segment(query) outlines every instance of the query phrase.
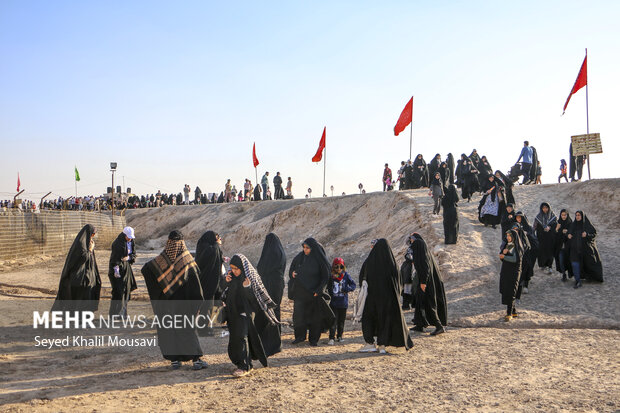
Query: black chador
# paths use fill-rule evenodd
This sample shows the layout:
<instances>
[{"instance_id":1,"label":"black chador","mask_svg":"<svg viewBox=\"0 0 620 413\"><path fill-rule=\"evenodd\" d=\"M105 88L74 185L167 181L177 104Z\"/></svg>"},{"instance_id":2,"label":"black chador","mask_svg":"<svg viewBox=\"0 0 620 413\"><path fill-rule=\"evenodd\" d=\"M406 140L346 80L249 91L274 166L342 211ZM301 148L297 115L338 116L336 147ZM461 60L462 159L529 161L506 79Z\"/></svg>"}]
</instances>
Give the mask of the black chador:
<instances>
[{"instance_id":1,"label":"black chador","mask_svg":"<svg viewBox=\"0 0 620 413\"><path fill-rule=\"evenodd\" d=\"M510 203L507 203L501 216L502 239L505 240L505 236L507 231L511 229L516 221L515 220L516 212L514 209L514 204Z\"/></svg>"},{"instance_id":2,"label":"black chador","mask_svg":"<svg viewBox=\"0 0 620 413\"><path fill-rule=\"evenodd\" d=\"M580 221L575 218L570 226L568 233L571 237L569 240L569 256L571 263L578 262L580 265L580 278L603 282L603 272L601 258L595 241L597 233L595 228L591 223L583 211L576 211L575 215L579 214L583 217Z\"/></svg>"},{"instance_id":3,"label":"black chador","mask_svg":"<svg viewBox=\"0 0 620 413\"><path fill-rule=\"evenodd\" d=\"M428 165L429 176L432 177L436 174L435 173L439 171L439 168L441 164L441 156L440 154L436 154L435 156Z\"/></svg>"},{"instance_id":4,"label":"black chador","mask_svg":"<svg viewBox=\"0 0 620 413\"><path fill-rule=\"evenodd\" d=\"M489 176L494 174L491 166L486 157L487 156L482 156L478 164L479 168L479 178L480 182L484 182L487 181Z\"/></svg>"},{"instance_id":5,"label":"black chador","mask_svg":"<svg viewBox=\"0 0 620 413\"><path fill-rule=\"evenodd\" d=\"M462 181L462 198L470 201L473 194L479 191L480 187L478 176L478 171L470 159L466 159L461 169Z\"/></svg>"},{"instance_id":6,"label":"black chador","mask_svg":"<svg viewBox=\"0 0 620 413\"><path fill-rule=\"evenodd\" d=\"M190 319L197 314L203 302L202 288L200 284L198 267L186 246L181 231L172 231L169 235L164 251L159 255L145 264L141 270L147 287L154 313L161 324L157 326L158 344L164 358L171 361L174 369L179 368L182 361L194 360L194 368L202 368L200 358L203 353L195 330L189 322L181 325L167 324L165 320L180 316Z\"/></svg>"},{"instance_id":7,"label":"black chador","mask_svg":"<svg viewBox=\"0 0 620 413\"><path fill-rule=\"evenodd\" d=\"M334 314L329 305L330 297L326 289L331 273L331 267L323 248L314 238L308 238L303 242L304 250L293 261L289 275L294 276L293 301L294 299L293 319L295 339L294 344L305 341L307 335L311 346L316 346L322 332L330 328L335 318Z\"/></svg>"},{"instance_id":8,"label":"black chador","mask_svg":"<svg viewBox=\"0 0 620 413\"><path fill-rule=\"evenodd\" d=\"M428 166L422 155L423 154L418 154L413 164L413 189L424 187L429 187L429 175Z\"/></svg>"},{"instance_id":9,"label":"black chador","mask_svg":"<svg viewBox=\"0 0 620 413\"><path fill-rule=\"evenodd\" d=\"M506 236L506 240L502 242L500 249L500 258L502 262L501 266L500 275L499 289L502 299L502 304L506 306L507 310L506 317L506 321L516 314L515 301L518 295L520 296L519 286L521 275L524 249L517 231L512 229L507 231Z\"/></svg>"},{"instance_id":10,"label":"black chador","mask_svg":"<svg viewBox=\"0 0 620 413\"><path fill-rule=\"evenodd\" d=\"M389 346L411 348L413 344L410 338L402 310L399 304L399 299L401 292L400 280L396 263L391 249L386 239L378 239L362 267L362 271L360 275L360 284L366 281L368 285L368 294L364 306L362 317L362 328L364 339L368 344L373 344L376 336L378 346Z\"/></svg>"},{"instance_id":11,"label":"black chador","mask_svg":"<svg viewBox=\"0 0 620 413\"><path fill-rule=\"evenodd\" d=\"M525 290L529 287L529 283L533 275L534 268L538 254L538 250L539 244L533 230L528 221L526 216L520 210L515 215L515 224L517 224L519 236L524 247L524 256L522 264L522 274L520 283Z\"/></svg>"},{"instance_id":12,"label":"black chador","mask_svg":"<svg viewBox=\"0 0 620 413\"><path fill-rule=\"evenodd\" d=\"M455 183L455 162L452 153L448 153L447 157L446 162L449 172L449 184L451 184Z\"/></svg>"},{"instance_id":13,"label":"black chador","mask_svg":"<svg viewBox=\"0 0 620 413\"><path fill-rule=\"evenodd\" d=\"M501 222L501 213L505 208L505 204L503 194L502 194L500 185L496 181L494 175L488 175L487 180L482 183L482 189L484 194L479 203L478 210L478 220L486 226L491 225L494 227Z\"/></svg>"},{"instance_id":14,"label":"black chador","mask_svg":"<svg viewBox=\"0 0 620 413\"><path fill-rule=\"evenodd\" d=\"M275 305L262 282L259 275L243 254L236 254L230 259L231 270L226 277L226 283L227 287L223 294L226 312L226 317L229 333L228 356L240 371L248 371L252 369L252 360L259 360L263 366L267 367L267 359L268 355L265 351L259 332L255 323L255 315L261 312L271 325L275 326L279 323L273 312ZM279 336L278 328L270 329L272 335Z\"/></svg>"},{"instance_id":15,"label":"black chador","mask_svg":"<svg viewBox=\"0 0 620 413\"><path fill-rule=\"evenodd\" d=\"M257 266L257 270L262 282L271 298L276 305L273 310L277 319L281 321L281 312L280 307L283 295L284 287L284 275L286 264L286 255L278 235L270 232L266 237L262 252ZM281 351L280 325L273 325L262 312L257 312L255 320L255 324L261 338L267 357ZM272 334L271 329L275 329L276 334Z\"/></svg>"},{"instance_id":16,"label":"black chador","mask_svg":"<svg viewBox=\"0 0 620 413\"><path fill-rule=\"evenodd\" d=\"M101 280L96 261L94 249L95 248L94 237L96 230L94 226L87 224L79 232L73 242L68 253L61 275L56 299L51 311L94 311L98 310L101 286Z\"/></svg>"},{"instance_id":17,"label":"black chador","mask_svg":"<svg viewBox=\"0 0 620 413\"><path fill-rule=\"evenodd\" d=\"M495 173L496 180L500 186L502 186L504 190L505 198L506 203L510 203L514 205L515 201L513 193L513 189L514 183L504 174L500 171L498 169Z\"/></svg>"},{"instance_id":18,"label":"black chador","mask_svg":"<svg viewBox=\"0 0 620 413\"><path fill-rule=\"evenodd\" d=\"M551 267L553 263L555 255L556 231L557 218L546 201L541 203L539 212L536 217L534 223L534 231L539 242L538 255L538 264L540 268L548 269L549 273L552 272Z\"/></svg>"},{"instance_id":19,"label":"black chador","mask_svg":"<svg viewBox=\"0 0 620 413\"><path fill-rule=\"evenodd\" d=\"M452 183L448 188L444 197L442 200L443 214L444 238L445 244L456 244L458 237L459 228L458 209L458 202L459 198L455 187Z\"/></svg>"},{"instance_id":20,"label":"black chador","mask_svg":"<svg viewBox=\"0 0 620 413\"><path fill-rule=\"evenodd\" d=\"M438 267L434 258L429 250L427 244L419 234L412 234L413 240L412 246L414 258L414 264L418 278L418 285L416 301L416 306L414 318L415 329L421 331L429 325L433 325L437 328L431 334L435 335L445 332L444 328L447 324L447 304L443 282Z\"/></svg>"},{"instance_id":21,"label":"black chador","mask_svg":"<svg viewBox=\"0 0 620 413\"><path fill-rule=\"evenodd\" d=\"M108 276L112 287L112 299L109 311L110 316L116 315L127 316L127 305L130 298L131 291L135 290L137 287L131 264L135 262L136 256L134 240L128 237L125 231L131 228L127 227L116 239L111 246L111 255L110 255ZM134 231L131 229L130 235Z\"/></svg>"},{"instance_id":22,"label":"black chador","mask_svg":"<svg viewBox=\"0 0 620 413\"><path fill-rule=\"evenodd\" d=\"M209 324L199 329L200 336L213 336L213 330L212 323L217 323L221 321L220 314L221 305L222 279L224 272L223 264L224 260L220 244L221 242L219 235L213 231L206 231L197 242L195 260L200 272L200 282L203 296L205 301L200 309L201 313L210 317Z\"/></svg>"},{"instance_id":23,"label":"black chador","mask_svg":"<svg viewBox=\"0 0 620 413\"><path fill-rule=\"evenodd\" d=\"M260 184L257 184L254 189L254 195L253 200L256 201L260 201L262 200L261 195L261 188Z\"/></svg>"},{"instance_id":24,"label":"black chador","mask_svg":"<svg viewBox=\"0 0 620 413\"><path fill-rule=\"evenodd\" d=\"M572 223L572 221L566 209L562 209L557 220L556 229L556 238L554 251L555 257L556 270L562 274L562 280L566 282L568 277L573 278L573 273L572 267L570 260L568 246L569 248L568 240L568 232Z\"/></svg>"}]
</instances>

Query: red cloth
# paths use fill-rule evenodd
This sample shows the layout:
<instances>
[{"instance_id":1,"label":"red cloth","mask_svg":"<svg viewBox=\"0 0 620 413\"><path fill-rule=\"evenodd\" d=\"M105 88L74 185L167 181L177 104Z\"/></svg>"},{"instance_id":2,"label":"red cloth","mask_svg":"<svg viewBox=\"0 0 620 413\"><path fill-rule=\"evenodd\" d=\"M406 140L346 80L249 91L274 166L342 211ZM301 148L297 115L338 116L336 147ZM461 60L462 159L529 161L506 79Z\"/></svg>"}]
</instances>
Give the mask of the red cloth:
<instances>
[{"instance_id":1,"label":"red cloth","mask_svg":"<svg viewBox=\"0 0 620 413\"><path fill-rule=\"evenodd\" d=\"M316 154L312 157L312 162L319 162L322 160L323 152L324 148L325 150L326 142L326 127L324 127L324 129Z\"/></svg>"},{"instance_id":2,"label":"red cloth","mask_svg":"<svg viewBox=\"0 0 620 413\"><path fill-rule=\"evenodd\" d=\"M583 87L587 85L587 54L586 54L578 75L573 87L567 99L563 109L563 115L571 98L573 94L574 94Z\"/></svg>"},{"instance_id":3,"label":"red cloth","mask_svg":"<svg viewBox=\"0 0 620 413\"><path fill-rule=\"evenodd\" d=\"M18 173L17 188L17 192L21 191L20 190L20 180L19 173Z\"/></svg>"},{"instance_id":4,"label":"red cloth","mask_svg":"<svg viewBox=\"0 0 620 413\"><path fill-rule=\"evenodd\" d=\"M253 164L255 168L259 165L259 161L256 155L255 144L254 142L253 149Z\"/></svg>"},{"instance_id":5,"label":"red cloth","mask_svg":"<svg viewBox=\"0 0 620 413\"><path fill-rule=\"evenodd\" d=\"M406 105L401 114L394 128L394 133L396 137L412 122L412 114L413 96Z\"/></svg>"}]
</instances>

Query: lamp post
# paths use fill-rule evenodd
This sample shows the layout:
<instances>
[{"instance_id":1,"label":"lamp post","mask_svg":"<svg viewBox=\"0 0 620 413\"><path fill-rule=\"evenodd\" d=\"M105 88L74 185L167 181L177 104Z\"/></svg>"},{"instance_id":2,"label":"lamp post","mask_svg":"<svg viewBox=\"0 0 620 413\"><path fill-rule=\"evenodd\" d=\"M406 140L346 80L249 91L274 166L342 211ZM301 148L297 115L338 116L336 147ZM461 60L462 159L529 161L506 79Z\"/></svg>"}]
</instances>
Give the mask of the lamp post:
<instances>
[{"instance_id":1,"label":"lamp post","mask_svg":"<svg viewBox=\"0 0 620 413\"><path fill-rule=\"evenodd\" d=\"M112 187L111 198L112 204L111 208L112 216L112 224L114 221L114 175L116 171L117 166L117 162L110 162L110 170L112 174Z\"/></svg>"}]
</instances>

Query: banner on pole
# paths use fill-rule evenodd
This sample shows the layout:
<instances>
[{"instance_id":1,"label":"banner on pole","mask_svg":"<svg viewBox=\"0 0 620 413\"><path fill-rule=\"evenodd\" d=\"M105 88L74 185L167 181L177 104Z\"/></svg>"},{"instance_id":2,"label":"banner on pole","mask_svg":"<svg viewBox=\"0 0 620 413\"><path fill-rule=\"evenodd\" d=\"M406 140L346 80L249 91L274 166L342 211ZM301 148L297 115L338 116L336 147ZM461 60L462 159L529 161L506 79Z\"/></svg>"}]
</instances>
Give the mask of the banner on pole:
<instances>
[{"instance_id":1,"label":"banner on pole","mask_svg":"<svg viewBox=\"0 0 620 413\"><path fill-rule=\"evenodd\" d=\"M572 147L573 151L573 156L577 156L593 154L603 153L602 146L600 138L600 133L593 133L589 134L571 136Z\"/></svg>"}]
</instances>

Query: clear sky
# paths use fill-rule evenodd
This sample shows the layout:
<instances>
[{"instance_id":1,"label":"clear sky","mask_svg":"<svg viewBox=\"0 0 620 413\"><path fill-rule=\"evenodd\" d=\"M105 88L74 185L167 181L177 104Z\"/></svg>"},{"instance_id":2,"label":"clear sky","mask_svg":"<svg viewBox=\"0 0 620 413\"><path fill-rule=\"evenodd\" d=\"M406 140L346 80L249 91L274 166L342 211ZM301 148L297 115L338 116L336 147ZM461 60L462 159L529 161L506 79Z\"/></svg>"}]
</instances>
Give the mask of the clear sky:
<instances>
[{"instance_id":1,"label":"clear sky","mask_svg":"<svg viewBox=\"0 0 620 413\"><path fill-rule=\"evenodd\" d=\"M604 154L591 156L593 178L616 177L620 130L618 115L620 52L620 1L464 1L442 2L402 1L365 2L81 1L36 1L4 0L0 2L0 199L13 197L19 171L26 199L37 199L48 191L65 196L74 194L74 164L80 172L79 194L102 194L110 183L109 161L118 161L117 181L131 187L135 193L180 192L185 182L206 192L221 191L228 177L240 188L245 177L255 181L251 155L252 143L257 142L259 180L265 170L293 177L295 196L302 197L310 186L315 196L321 194L323 165L311 163L323 129L327 125L327 187L334 185L336 194L356 192L360 181L369 191L380 190L384 162L395 168L409 157L409 128L396 138L392 129L407 100L414 94L413 154L422 153L428 162L437 153L458 155L476 148L481 155L487 155L493 168L505 171L517 160L524 138L537 148L543 169L543 183L556 181L561 157L568 159L569 136L586 132L585 89L574 95L563 118L562 108L588 48L590 132L601 132Z\"/></svg>"}]
</instances>

